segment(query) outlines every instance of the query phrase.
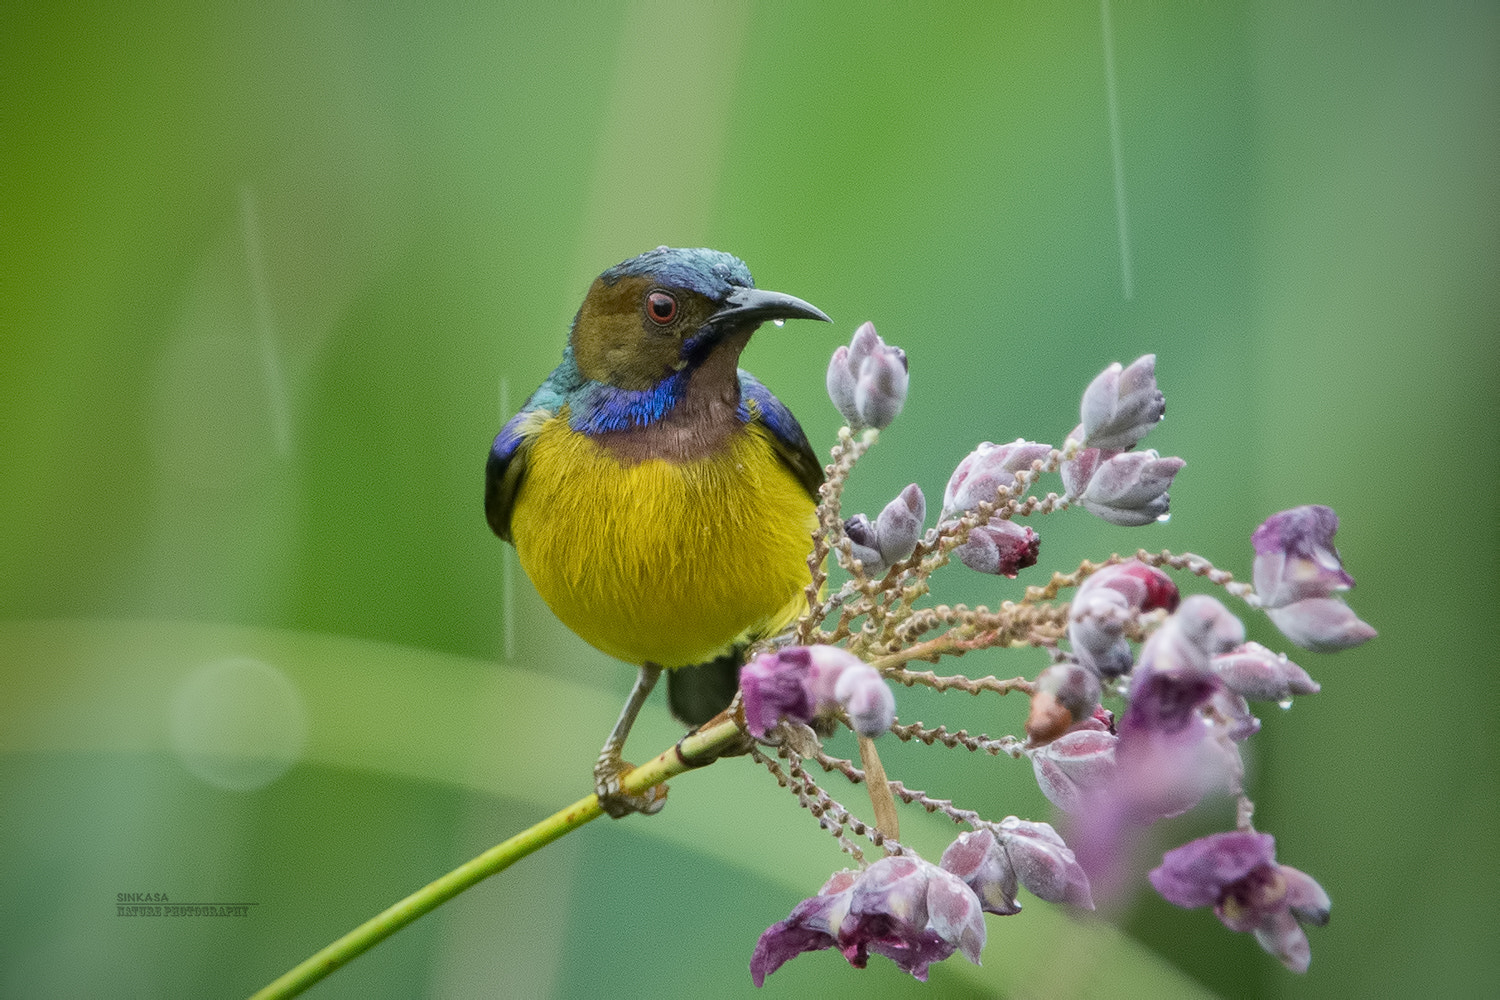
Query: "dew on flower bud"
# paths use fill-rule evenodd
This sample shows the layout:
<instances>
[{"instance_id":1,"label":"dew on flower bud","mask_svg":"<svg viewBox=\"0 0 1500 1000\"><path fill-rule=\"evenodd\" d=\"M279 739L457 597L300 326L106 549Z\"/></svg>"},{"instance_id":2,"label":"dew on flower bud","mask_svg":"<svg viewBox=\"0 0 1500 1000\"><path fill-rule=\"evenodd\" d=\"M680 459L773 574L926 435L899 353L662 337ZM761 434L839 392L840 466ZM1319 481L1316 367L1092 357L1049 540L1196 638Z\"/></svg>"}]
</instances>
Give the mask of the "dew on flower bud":
<instances>
[{"instance_id":1,"label":"dew on flower bud","mask_svg":"<svg viewBox=\"0 0 1500 1000\"><path fill-rule=\"evenodd\" d=\"M1343 600L1353 583L1331 542L1338 518L1329 507L1308 506L1275 513L1253 532L1251 581L1237 581L1202 557L1147 553L1082 562L1044 586L1005 586L990 607L925 601L932 572L948 561L1007 578L1038 562L1040 517L1077 507L1122 529L1170 523L1169 490L1185 462L1138 446L1165 413L1151 355L1104 370L1085 391L1078 425L1061 450L1020 436L1007 444L980 443L952 469L933 529L926 528L927 498L914 482L876 513L843 514L847 474L902 409L910 385L907 356L865 323L829 359L825 387L846 424L821 478L805 611L777 634L765 635L744 667L731 720L754 742L753 754L857 860L761 935L749 964L755 986L800 953L833 949L858 969L878 955L922 981L931 965L959 952L977 963L985 937L983 914L1017 915L1020 887L1046 902L1092 907L1096 895L1118 900L1150 826L1219 795L1236 797L1237 829L1204 837L1166 853L1147 879L1170 904L1211 910L1230 930L1249 933L1292 972L1305 972L1311 953L1303 928L1326 924L1330 900L1312 877L1276 862L1274 838L1251 828L1244 744L1262 728L1249 703L1270 701L1284 711L1320 685L1286 656L1246 639L1244 623L1211 594L1182 595L1168 570L1184 571L1265 613L1291 642L1321 652L1350 647L1375 636ZM1012 816L999 823L888 778L870 740L884 733L906 745L958 747L1030 763L1037 788L1067 818L1067 842L1049 825ZM914 686L1022 693L1018 735L995 739L896 716L896 691ZM974 829L957 837L935 867L892 839L896 828L882 820L900 804L940 811ZM913 669L951 655L1010 646L1048 654L1032 681ZM830 775L864 784L876 814L873 828L823 786L811 759ZM859 762L829 757L822 743L840 723L860 735ZM888 856L871 861L853 833L864 831ZM1047 474L1061 478L1061 493L1034 485ZM840 584L824 568L836 562L853 578ZM1100 706L1104 695L1125 703L1117 712Z\"/></svg>"}]
</instances>

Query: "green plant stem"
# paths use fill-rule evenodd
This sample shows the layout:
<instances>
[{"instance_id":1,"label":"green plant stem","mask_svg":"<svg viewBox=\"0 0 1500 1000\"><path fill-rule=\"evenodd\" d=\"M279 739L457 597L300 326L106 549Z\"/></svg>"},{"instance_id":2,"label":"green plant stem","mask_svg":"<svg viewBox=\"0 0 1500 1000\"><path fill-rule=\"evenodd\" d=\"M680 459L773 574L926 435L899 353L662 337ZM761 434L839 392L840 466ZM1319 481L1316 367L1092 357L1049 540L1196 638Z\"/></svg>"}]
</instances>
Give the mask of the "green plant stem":
<instances>
[{"instance_id":1,"label":"green plant stem","mask_svg":"<svg viewBox=\"0 0 1500 1000\"><path fill-rule=\"evenodd\" d=\"M457 895L566 834L603 814L597 795L591 794L488 850L419 889L303 961L251 996L251 1000L277 1000L296 996L349 961ZM742 729L727 715L717 718L625 776L621 783L623 793L638 794L675 776L712 762L742 737Z\"/></svg>"}]
</instances>

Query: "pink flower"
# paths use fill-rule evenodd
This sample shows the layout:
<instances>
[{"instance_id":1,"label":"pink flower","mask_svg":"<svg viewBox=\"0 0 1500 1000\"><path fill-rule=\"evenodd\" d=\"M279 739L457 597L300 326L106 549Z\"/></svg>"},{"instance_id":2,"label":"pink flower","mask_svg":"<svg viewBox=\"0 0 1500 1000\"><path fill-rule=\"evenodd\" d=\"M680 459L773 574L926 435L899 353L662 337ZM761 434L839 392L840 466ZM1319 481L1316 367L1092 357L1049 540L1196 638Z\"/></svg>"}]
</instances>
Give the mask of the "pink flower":
<instances>
[{"instance_id":1,"label":"pink flower","mask_svg":"<svg viewBox=\"0 0 1500 1000\"><path fill-rule=\"evenodd\" d=\"M962 460L952 474L945 490L940 520L945 520L977 507L982 502L995 502L999 488L1013 488L1017 481L1014 473L1031 469L1033 462L1046 460L1051 454L1051 446L1018 439L1014 442L1002 445L984 442Z\"/></svg>"},{"instance_id":2,"label":"pink flower","mask_svg":"<svg viewBox=\"0 0 1500 1000\"><path fill-rule=\"evenodd\" d=\"M1162 457L1154 450L1122 452L1087 447L1070 461L1063 463L1060 470L1068 496L1102 519L1117 526L1132 527L1145 525L1163 519L1169 510L1169 488L1175 476L1186 463L1178 457ZM1076 428L1073 437L1081 431Z\"/></svg>"},{"instance_id":3,"label":"pink flower","mask_svg":"<svg viewBox=\"0 0 1500 1000\"><path fill-rule=\"evenodd\" d=\"M888 345L878 336L872 323L866 322L857 329L850 344L836 349L827 372L827 388L830 398L852 428L872 427L881 430L889 425L901 411L907 394L909 378L907 355L898 347Z\"/></svg>"},{"instance_id":4,"label":"pink flower","mask_svg":"<svg viewBox=\"0 0 1500 1000\"><path fill-rule=\"evenodd\" d=\"M832 714L843 708L849 715L852 727L862 735L873 737L889 729L895 718L894 696L877 670L842 648L826 645L814 645L758 655L741 669L740 682L747 731L754 737L763 738L782 720L810 724L816 717Z\"/></svg>"},{"instance_id":5,"label":"pink flower","mask_svg":"<svg viewBox=\"0 0 1500 1000\"><path fill-rule=\"evenodd\" d=\"M1025 821L1011 815L998 824L986 824L979 829L959 836L944 853L940 866L961 878L975 893L986 912L1010 916L1022 908L1016 899L1017 885L1023 887L1044 901L1071 904L1092 909L1093 903L1088 879L1073 853L1049 823Z\"/></svg>"},{"instance_id":6,"label":"pink flower","mask_svg":"<svg viewBox=\"0 0 1500 1000\"><path fill-rule=\"evenodd\" d=\"M1353 588L1354 580L1344 569L1332 541L1338 525L1338 515L1328 506L1306 505L1272 515L1253 532L1252 541L1256 554L1253 576L1256 589L1265 607L1282 607L1305 598L1326 596Z\"/></svg>"},{"instance_id":7,"label":"pink flower","mask_svg":"<svg viewBox=\"0 0 1500 1000\"><path fill-rule=\"evenodd\" d=\"M1134 663L1131 647L1124 634L1127 623L1139 613L1163 608L1175 612L1181 596L1167 573L1136 560L1130 560L1123 563L1107 566L1087 578L1080 587L1071 605L1068 635L1076 660L1102 678L1110 679L1129 673Z\"/></svg>"},{"instance_id":8,"label":"pink flower","mask_svg":"<svg viewBox=\"0 0 1500 1000\"><path fill-rule=\"evenodd\" d=\"M872 523L866 514L857 514L845 520L844 529L852 544L854 558L860 560L867 575L874 577L883 574L893 565L911 555L921 537L926 508L924 495L917 484L911 484L886 506Z\"/></svg>"},{"instance_id":9,"label":"pink flower","mask_svg":"<svg viewBox=\"0 0 1500 1000\"><path fill-rule=\"evenodd\" d=\"M996 518L971 530L965 543L954 550L954 554L968 567L978 572L1014 578L1020 570L1035 564L1038 556L1040 541L1033 529L1019 525L1008 519Z\"/></svg>"},{"instance_id":10,"label":"pink flower","mask_svg":"<svg viewBox=\"0 0 1500 1000\"><path fill-rule=\"evenodd\" d=\"M1232 650L1213 657L1212 668L1229 689L1249 700L1287 702L1292 696L1317 693L1321 687L1301 667L1291 661L1283 654L1279 654L1255 642L1248 642Z\"/></svg>"},{"instance_id":11,"label":"pink flower","mask_svg":"<svg viewBox=\"0 0 1500 1000\"><path fill-rule=\"evenodd\" d=\"M837 947L854 968L864 968L871 952L887 956L917 980L926 981L928 966L959 951L977 965L986 934L980 901L962 879L939 867L910 854L885 857L859 872L846 870L835 874L816 896L797 904L787 919L771 926L760 937L751 959L751 974L757 988L785 962L804 952Z\"/></svg>"},{"instance_id":12,"label":"pink flower","mask_svg":"<svg viewBox=\"0 0 1500 1000\"><path fill-rule=\"evenodd\" d=\"M1233 931L1254 933L1261 946L1294 972L1306 972L1310 961L1310 948L1302 925L1323 926L1328 922L1331 901L1321 886L1304 872L1275 863L1275 844L1272 835L1236 830L1203 837L1164 854L1162 865L1149 873L1150 882L1167 901L1187 909L1212 905L1218 918Z\"/></svg>"},{"instance_id":13,"label":"pink flower","mask_svg":"<svg viewBox=\"0 0 1500 1000\"><path fill-rule=\"evenodd\" d=\"M1121 451L1130 449L1141 440L1162 417L1165 410L1164 396L1158 388L1154 372L1155 354L1148 354L1138 359L1126 369L1116 362L1095 378L1085 392L1081 404L1082 433L1079 437L1088 447Z\"/></svg>"},{"instance_id":14,"label":"pink flower","mask_svg":"<svg viewBox=\"0 0 1500 1000\"><path fill-rule=\"evenodd\" d=\"M1115 753L1119 738L1113 733L1103 729L1077 728L1051 742L1028 751L1039 787L1048 800L1065 812L1077 814L1083 812L1087 803L1115 780L1116 770Z\"/></svg>"},{"instance_id":15,"label":"pink flower","mask_svg":"<svg viewBox=\"0 0 1500 1000\"><path fill-rule=\"evenodd\" d=\"M1255 551L1252 579L1263 608L1285 636L1300 646L1317 651L1335 651L1361 644L1376 635L1376 630L1358 618L1337 594L1354 587L1354 580L1345 570L1332 541L1338 525L1337 513L1325 506L1306 505L1272 515L1256 529L1251 538Z\"/></svg>"}]
</instances>

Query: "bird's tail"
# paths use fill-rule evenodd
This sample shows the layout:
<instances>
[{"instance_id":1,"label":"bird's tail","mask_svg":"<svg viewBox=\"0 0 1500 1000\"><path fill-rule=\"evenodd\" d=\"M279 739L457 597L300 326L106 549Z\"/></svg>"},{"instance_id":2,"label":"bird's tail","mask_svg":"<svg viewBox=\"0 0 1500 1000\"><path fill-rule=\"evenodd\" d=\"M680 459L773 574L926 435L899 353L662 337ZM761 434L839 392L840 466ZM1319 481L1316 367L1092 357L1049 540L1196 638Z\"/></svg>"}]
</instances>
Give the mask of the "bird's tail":
<instances>
[{"instance_id":1,"label":"bird's tail","mask_svg":"<svg viewBox=\"0 0 1500 1000\"><path fill-rule=\"evenodd\" d=\"M669 706L674 717L691 726L699 726L711 719L729 706L738 689L738 673L745 660L746 645L737 643L720 656L701 664L673 669L667 672L667 686Z\"/></svg>"}]
</instances>

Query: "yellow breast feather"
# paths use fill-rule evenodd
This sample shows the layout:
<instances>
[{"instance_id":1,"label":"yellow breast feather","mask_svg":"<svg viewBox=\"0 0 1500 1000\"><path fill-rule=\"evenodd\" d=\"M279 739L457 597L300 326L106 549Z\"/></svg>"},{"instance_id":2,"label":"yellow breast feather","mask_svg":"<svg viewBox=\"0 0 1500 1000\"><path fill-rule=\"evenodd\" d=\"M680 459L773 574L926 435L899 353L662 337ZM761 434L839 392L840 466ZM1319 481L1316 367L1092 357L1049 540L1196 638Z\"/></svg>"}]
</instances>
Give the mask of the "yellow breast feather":
<instances>
[{"instance_id":1,"label":"yellow breast feather","mask_svg":"<svg viewBox=\"0 0 1500 1000\"><path fill-rule=\"evenodd\" d=\"M802 608L815 511L806 489L780 460L765 428L753 422L732 436L729 447L716 454L680 463L654 458L627 462L569 426L565 411L542 424L530 446L524 485L516 499L510 526L522 566L552 610L571 629L599 650L633 664L650 662L668 668L700 663L717 655L746 633L768 635L796 618Z\"/></svg>"}]
</instances>

